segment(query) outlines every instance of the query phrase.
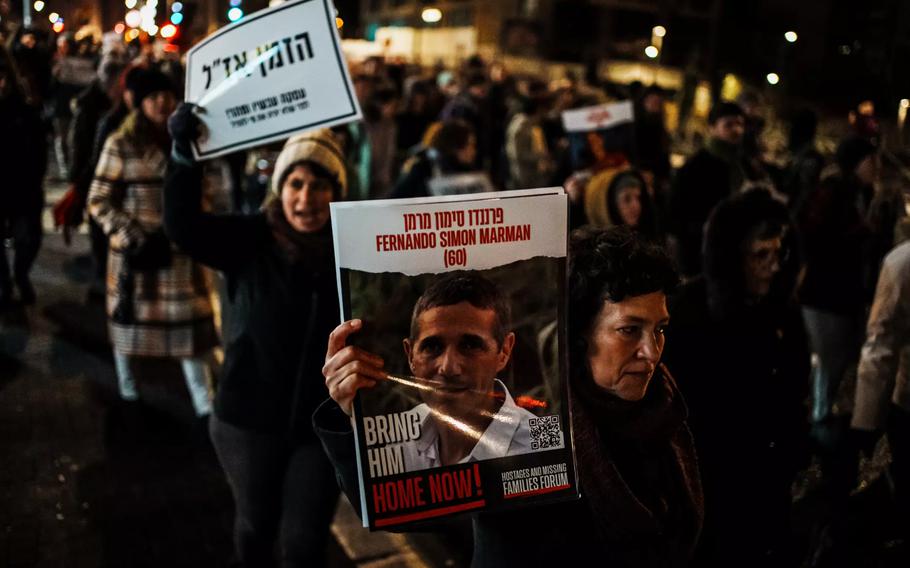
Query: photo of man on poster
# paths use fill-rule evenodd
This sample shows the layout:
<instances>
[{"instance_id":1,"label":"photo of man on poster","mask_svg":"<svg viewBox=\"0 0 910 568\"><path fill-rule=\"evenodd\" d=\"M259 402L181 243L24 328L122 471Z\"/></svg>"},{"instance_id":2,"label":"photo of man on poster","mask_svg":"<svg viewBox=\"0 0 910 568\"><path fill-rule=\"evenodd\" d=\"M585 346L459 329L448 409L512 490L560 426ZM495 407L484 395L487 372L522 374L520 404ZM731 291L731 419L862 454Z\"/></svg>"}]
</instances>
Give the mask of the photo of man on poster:
<instances>
[{"instance_id":1,"label":"photo of man on poster","mask_svg":"<svg viewBox=\"0 0 910 568\"><path fill-rule=\"evenodd\" d=\"M408 411L417 415L419 436L399 443L404 455L405 472L522 454L531 452L530 421L536 418L531 412L517 405L507 387L496 376L508 366L515 342L515 335L510 326L511 312L508 300L494 283L474 272L457 272L443 275L433 281L418 299L413 309L409 336L402 341L412 377L399 377L385 373L379 357L354 347L345 347L346 336L357 331L361 324L340 326L330 342L325 374L330 392L346 413L350 414L356 389L375 386L377 380L392 380L418 389L422 403Z\"/></svg>"}]
</instances>

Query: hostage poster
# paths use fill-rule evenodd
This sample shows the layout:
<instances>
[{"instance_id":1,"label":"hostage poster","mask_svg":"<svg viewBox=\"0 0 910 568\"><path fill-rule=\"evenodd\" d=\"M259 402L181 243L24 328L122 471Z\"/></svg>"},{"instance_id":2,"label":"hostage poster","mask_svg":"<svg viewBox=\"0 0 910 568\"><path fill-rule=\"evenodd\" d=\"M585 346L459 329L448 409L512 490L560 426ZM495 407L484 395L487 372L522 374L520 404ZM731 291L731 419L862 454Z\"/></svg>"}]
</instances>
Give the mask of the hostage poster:
<instances>
[{"instance_id":1,"label":"hostage poster","mask_svg":"<svg viewBox=\"0 0 910 568\"><path fill-rule=\"evenodd\" d=\"M207 136L193 145L197 159L205 159L287 138L299 131L331 126L360 119L361 111L355 96L337 32L334 8L330 0L293 0L254 13L208 37L190 50L187 55L186 100L203 108L199 115L206 127Z\"/></svg>"},{"instance_id":2,"label":"hostage poster","mask_svg":"<svg viewBox=\"0 0 910 568\"><path fill-rule=\"evenodd\" d=\"M388 529L459 513L499 509L572 498L578 495L568 408L565 323L567 200L561 188L440 197L331 204L339 291L344 319L361 318L364 327L350 342L383 358L387 379L359 392L353 407L363 522L372 529Z\"/></svg>"},{"instance_id":3,"label":"hostage poster","mask_svg":"<svg viewBox=\"0 0 910 568\"><path fill-rule=\"evenodd\" d=\"M568 134L569 138L571 164L574 170L589 169L596 171L608 168L615 168L628 164L633 157L634 125L634 109L631 101L622 101L564 111L561 116L564 128Z\"/></svg>"}]
</instances>

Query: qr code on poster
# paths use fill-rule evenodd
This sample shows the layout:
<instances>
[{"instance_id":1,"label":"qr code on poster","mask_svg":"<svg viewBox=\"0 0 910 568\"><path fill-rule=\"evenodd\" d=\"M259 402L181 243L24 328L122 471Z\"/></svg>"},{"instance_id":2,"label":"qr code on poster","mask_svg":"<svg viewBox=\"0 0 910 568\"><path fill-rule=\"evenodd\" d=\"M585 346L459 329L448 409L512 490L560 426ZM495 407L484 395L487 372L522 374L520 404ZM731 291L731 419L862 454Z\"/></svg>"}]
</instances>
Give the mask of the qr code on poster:
<instances>
[{"instance_id":1,"label":"qr code on poster","mask_svg":"<svg viewBox=\"0 0 910 568\"><path fill-rule=\"evenodd\" d=\"M559 415L551 415L542 417L529 419L531 446L531 450L542 450L563 447L563 437L559 419Z\"/></svg>"}]
</instances>

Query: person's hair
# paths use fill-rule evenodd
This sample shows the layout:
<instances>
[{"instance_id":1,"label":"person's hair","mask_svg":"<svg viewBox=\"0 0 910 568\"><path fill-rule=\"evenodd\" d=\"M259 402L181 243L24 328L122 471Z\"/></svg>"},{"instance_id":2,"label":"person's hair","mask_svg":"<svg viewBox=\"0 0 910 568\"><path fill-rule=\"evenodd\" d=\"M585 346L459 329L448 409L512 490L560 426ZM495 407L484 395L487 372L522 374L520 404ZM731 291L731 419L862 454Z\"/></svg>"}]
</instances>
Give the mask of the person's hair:
<instances>
[{"instance_id":1,"label":"person's hair","mask_svg":"<svg viewBox=\"0 0 910 568\"><path fill-rule=\"evenodd\" d=\"M476 308L484 310L493 310L496 316L492 334L497 343L501 346L509 330L511 318L511 309L507 299L496 284L474 272L452 272L439 277L430 284L417 301L412 312L410 331L411 341L418 339L419 331L417 322L420 315L429 309L467 302Z\"/></svg>"},{"instance_id":2,"label":"person's hair","mask_svg":"<svg viewBox=\"0 0 910 568\"><path fill-rule=\"evenodd\" d=\"M475 134L472 126L468 123L460 119L451 119L443 122L434 135L430 145L443 156L452 157L459 151L466 147L471 137Z\"/></svg>"},{"instance_id":3,"label":"person's hair","mask_svg":"<svg viewBox=\"0 0 910 568\"><path fill-rule=\"evenodd\" d=\"M708 124L713 125L722 118L733 116L745 117L745 113L740 105L734 102L728 101L721 101L714 106L711 110L708 117Z\"/></svg>"},{"instance_id":4,"label":"person's hair","mask_svg":"<svg viewBox=\"0 0 910 568\"><path fill-rule=\"evenodd\" d=\"M570 366L587 367L583 362L587 349L587 338L602 307L605 302L619 303L627 298L659 292L669 295L674 292L679 282L678 274L672 262L664 249L643 239L630 228L622 226L603 229L588 227L577 230L571 235L569 251L569 281L568 330L570 341Z\"/></svg>"},{"instance_id":5,"label":"person's hair","mask_svg":"<svg viewBox=\"0 0 910 568\"><path fill-rule=\"evenodd\" d=\"M709 289L709 305L717 315L728 315L739 306L743 306L746 298L746 282L743 267L744 256L751 241L783 237L779 271L773 282L769 298L774 303L789 301L792 297L801 264L796 233L787 207L775 199L766 189L758 188L727 198L719 203L708 218L702 250L704 273Z\"/></svg>"}]
</instances>

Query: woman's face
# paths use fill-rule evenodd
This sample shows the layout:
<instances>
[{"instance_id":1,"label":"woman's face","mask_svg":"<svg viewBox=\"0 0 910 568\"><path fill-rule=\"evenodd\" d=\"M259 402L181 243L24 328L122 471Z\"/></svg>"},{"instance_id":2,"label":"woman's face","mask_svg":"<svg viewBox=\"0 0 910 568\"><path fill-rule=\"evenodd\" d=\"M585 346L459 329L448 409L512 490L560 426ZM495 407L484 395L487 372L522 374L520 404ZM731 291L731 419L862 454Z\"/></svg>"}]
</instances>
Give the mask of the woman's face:
<instances>
[{"instance_id":1,"label":"woman's face","mask_svg":"<svg viewBox=\"0 0 910 568\"><path fill-rule=\"evenodd\" d=\"M322 229L328 221L330 216L330 205L333 195L333 186L331 181L323 177L317 177L309 166L302 164L295 167L287 176L282 186L281 193L282 208L287 221L294 230L303 233L309 233L316 232Z\"/></svg>"},{"instance_id":2,"label":"woman's face","mask_svg":"<svg viewBox=\"0 0 910 568\"><path fill-rule=\"evenodd\" d=\"M473 165L475 162L477 150L476 141L476 137L472 134L468 140L467 144L456 153L456 157L459 162L464 165Z\"/></svg>"},{"instance_id":3,"label":"woman's face","mask_svg":"<svg viewBox=\"0 0 910 568\"><path fill-rule=\"evenodd\" d=\"M605 302L595 320L588 342L588 362L592 377L597 386L620 399L632 402L642 400L661 357L665 342L664 332L669 320L665 294L661 291L629 297L619 302Z\"/></svg>"},{"instance_id":4,"label":"woman's face","mask_svg":"<svg viewBox=\"0 0 910 568\"><path fill-rule=\"evenodd\" d=\"M157 91L143 98L141 104L141 108L144 115L147 119L157 126L165 127L169 116L174 112L176 105L176 101L174 95L169 91Z\"/></svg>"},{"instance_id":5,"label":"woman's face","mask_svg":"<svg viewBox=\"0 0 910 568\"><path fill-rule=\"evenodd\" d=\"M637 227L639 223L642 211L641 196L641 187L631 186L619 190L617 197L617 209L623 224L632 227Z\"/></svg>"}]
</instances>

